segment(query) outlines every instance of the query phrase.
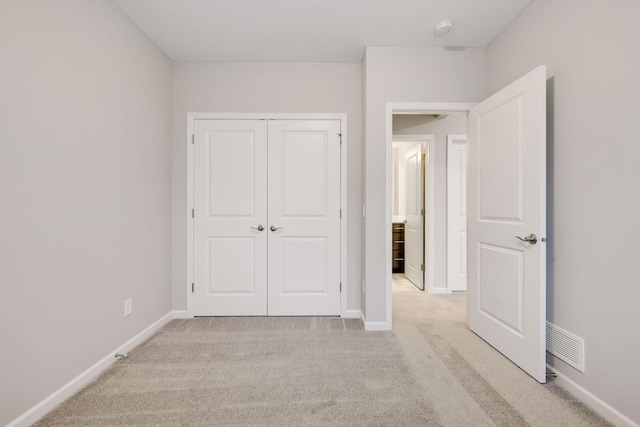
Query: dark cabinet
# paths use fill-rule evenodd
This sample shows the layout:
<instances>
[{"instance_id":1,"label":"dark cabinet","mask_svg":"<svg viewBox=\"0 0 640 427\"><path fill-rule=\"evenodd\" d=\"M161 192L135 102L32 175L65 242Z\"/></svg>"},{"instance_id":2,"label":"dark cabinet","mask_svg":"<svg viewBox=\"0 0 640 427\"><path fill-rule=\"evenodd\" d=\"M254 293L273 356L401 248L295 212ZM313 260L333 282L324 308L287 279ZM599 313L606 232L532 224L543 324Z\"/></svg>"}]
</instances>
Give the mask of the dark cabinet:
<instances>
[{"instance_id":1,"label":"dark cabinet","mask_svg":"<svg viewBox=\"0 0 640 427\"><path fill-rule=\"evenodd\" d=\"M404 273L404 241L405 223L392 223L392 273Z\"/></svg>"}]
</instances>

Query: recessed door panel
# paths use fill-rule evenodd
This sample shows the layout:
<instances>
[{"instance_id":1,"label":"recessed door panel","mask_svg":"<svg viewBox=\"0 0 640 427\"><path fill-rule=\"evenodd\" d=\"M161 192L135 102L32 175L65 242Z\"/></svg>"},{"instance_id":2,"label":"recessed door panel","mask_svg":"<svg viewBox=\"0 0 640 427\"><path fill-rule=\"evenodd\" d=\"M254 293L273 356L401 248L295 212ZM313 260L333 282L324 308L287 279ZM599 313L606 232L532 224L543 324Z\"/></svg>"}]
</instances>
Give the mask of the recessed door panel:
<instances>
[{"instance_id":1,"label":"recessed door panel","mask_svg":"<svg viewBox=\"0 0 640 427\"><path fill-rule=\"evenodd\" d=\"M236 131L218 131L210 130L207 135L208 151L208 198L209 216L216 217L226 216L231 217L253 217L254 213L255 185L255 141L256 135L254 130Z\"/></svg>"},{"instance_id":2,"label":"recessed door panel","mask_svg":"<svg viewBox=\"0 0 640 427\"><path fill-rule=\"evenodd\" d=\"M240 294L255 295L255 246L253 237L210 237L208 257L209 262L208 283L208 295L214 294L227 295Z\"/></svg>"},{"instance_id":3,"label":"recessed door panel","mask_svg":"<svg viewBox=\"0 0 640 427\"><path fill-rule=\"evenodd\" d=\"M508 100L481 114L476 118L477 124L476 147L479 164L478 174L479 190L479 216L481 220L523 221L523 126L522 117L523 100L521 95Z\"/></svg>"},{"instance_id":4,"label":"recessed door panel","mask_svg":"<svg viewBox=\"0 0 640 427\"><path fill-rule=\"evenodd\" d=\"M325 217L327 213L327 191L328 179L327 175L328 133L290 131L282 133L282 149L283 187L282 192L283 218L308 217Z\"/></svg>"},{"instance_id":5,"label":"recessed door panel","mask_svg":"<svg viewBox=\"0 0 640 427\"><path fill-rule=\"evenodd\" d=\"M523 286L524 282L523 271L523 252L519 250L513 250L480 243L478 257L478 309L482 314L506 327L521 336L523 321Z\"/></svg>"},{"instance_id":6,"label":"recessed door panel","mask_svg":"<svg viewBox=\"0 0 640 427\"><path fill-rule=\"evenodd\" d=\"M327 263L329 257L327 237L289 237L282 239L283 256L282 260L284 267L282 289L282 295L309 294L315 294L326 295L329 289L328 277L329 267Z\"/></svg>"}]
</instances>

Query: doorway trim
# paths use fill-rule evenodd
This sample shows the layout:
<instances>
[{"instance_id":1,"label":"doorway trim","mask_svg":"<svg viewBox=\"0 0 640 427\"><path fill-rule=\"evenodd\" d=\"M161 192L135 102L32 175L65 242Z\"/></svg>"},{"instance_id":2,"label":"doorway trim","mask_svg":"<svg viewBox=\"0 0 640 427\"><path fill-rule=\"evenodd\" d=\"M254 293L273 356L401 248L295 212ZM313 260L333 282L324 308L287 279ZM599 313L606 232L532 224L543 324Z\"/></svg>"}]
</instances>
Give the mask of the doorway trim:
<instances>
[{"instance_id":1,"label":"doorway trim","mask_svg":"<svg viewBox=\"0 0 640 427\"><path fill-rule=\"evenodd\" d=\"M435 183L434 156L435 136L431 134L417 134L413 135L409 134L394 134L391 141L406 142L422 142L426 144L426 153L428 153L428 160L425 166L426 171L423 185L427 196L423 201L423 207L425 210L425 214L424 234L423 238L425 249L423 260L426 266L427 275L425 277L427 285L425 289L428 293L433 293L432 285L434 281L433 262L433 254L435 250L435 245L433 235L435 229L434 214L434 195Z\"/></svg>"},{"instance_id":2,"label":"doorway trim","mask_svg":"<svg viewBox=\"0 0 640 427\"><path fill-rule=\"evenodd\" d=\"M392 267L391 263L392 251L392 179L392 172L391 168L392 158L393 124L393 113L425 114L467 113L477 103L424 103L402 102L387 102L386 107L386 132L385 165L386 169L385 214L385 252L387 261L385 265L385 306L386 312L384 328L379 329L392 330Z\"/></svg>"},{"instance_id":3,"label":"doorway trim","mask_svg":"<svg viewBox=\"0 0 640 427\"><path fill-rule=\"evenodd\" d=\"M192 285L194 281L194 235L194 220L191 215L194 204L193 192L194 188L193 175L193 163L194 149L193 145L194 125L195 120L330 120L340 120L341 143L340 158L340 203L341 207L340 228L340 281L341 285L340 306L341 318L360 318L360 310L347 310L347 294L349 288L347 278L347 220L348 216L347 201L347 113L314 114L298 113L225 113L199 112L188 112L187 117L187 133L185 141L187 148L187 191L186 216L187 239L186 256L186 282L185 286L186 298L186 318L194 318Z\"/></svg>"}]
</instances>

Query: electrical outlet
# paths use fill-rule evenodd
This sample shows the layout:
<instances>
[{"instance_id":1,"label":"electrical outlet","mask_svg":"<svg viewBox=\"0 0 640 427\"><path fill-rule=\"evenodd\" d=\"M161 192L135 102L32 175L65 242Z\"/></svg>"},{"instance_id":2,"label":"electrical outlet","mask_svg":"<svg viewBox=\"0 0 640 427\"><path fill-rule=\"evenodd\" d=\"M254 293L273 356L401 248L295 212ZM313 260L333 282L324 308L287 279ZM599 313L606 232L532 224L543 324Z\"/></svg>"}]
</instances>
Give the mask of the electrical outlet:
<instances>
[{"instance_id":1,"label":"electrical outlet","mask_svg":"<svg viewBox=\"0 0 640 427\"><path fill-rule=\"evenodd\" d=\"M133 307L132 300L133 299L128 299L124 301L124 316L126 317L132 314Z\"/></svg>"}]
</instances>

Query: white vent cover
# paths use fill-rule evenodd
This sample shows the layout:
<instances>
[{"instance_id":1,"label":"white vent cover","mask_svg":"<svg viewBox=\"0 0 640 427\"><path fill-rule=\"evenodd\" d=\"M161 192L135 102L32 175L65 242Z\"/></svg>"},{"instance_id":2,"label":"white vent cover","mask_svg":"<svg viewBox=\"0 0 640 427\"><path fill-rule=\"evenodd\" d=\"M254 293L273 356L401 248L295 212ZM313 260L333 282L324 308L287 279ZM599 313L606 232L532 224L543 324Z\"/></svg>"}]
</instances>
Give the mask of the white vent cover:
<instances>
[{"instance_id":1,"label":"white vent cover","mask_svg":"<svg viewBox=\"0 0 640 427\"><path fill-rule=\"evenodd\" d=\"M546 350L550 353L582 372L585 373L585 347L584 340L549 322L546 322Z\"/></svg>"}]
</instances>

